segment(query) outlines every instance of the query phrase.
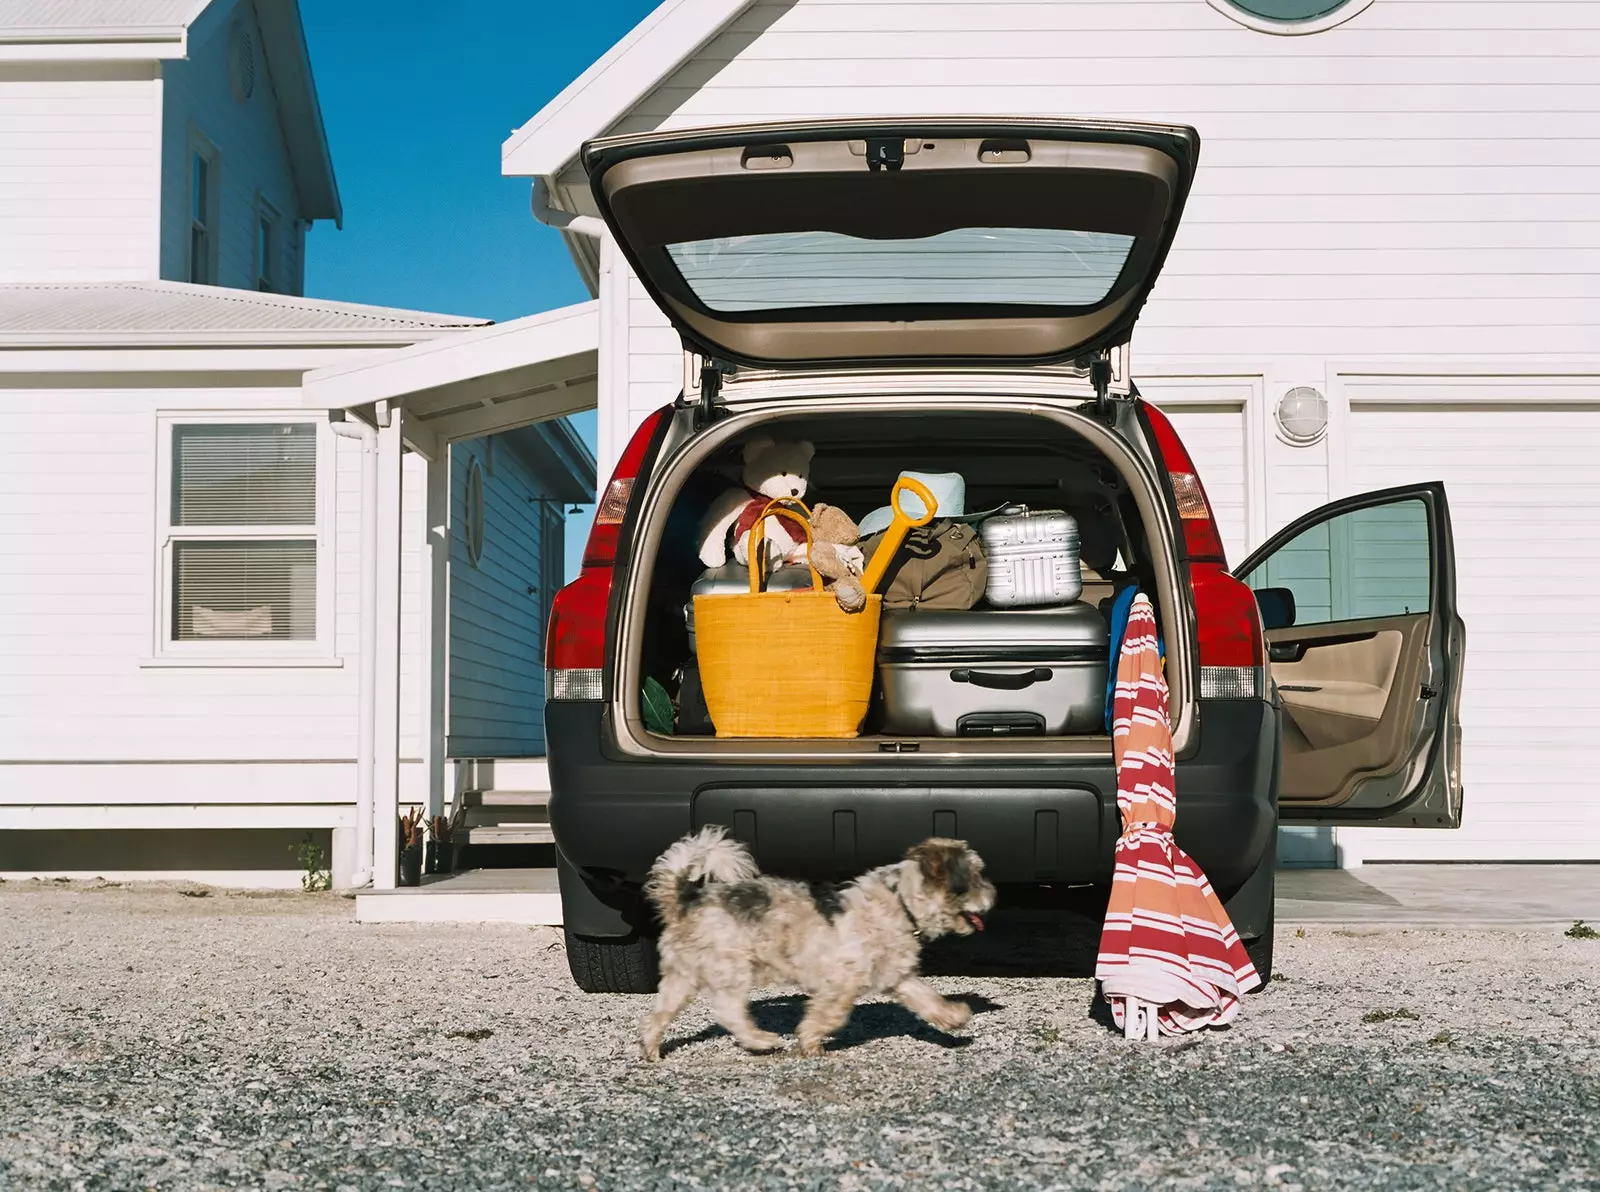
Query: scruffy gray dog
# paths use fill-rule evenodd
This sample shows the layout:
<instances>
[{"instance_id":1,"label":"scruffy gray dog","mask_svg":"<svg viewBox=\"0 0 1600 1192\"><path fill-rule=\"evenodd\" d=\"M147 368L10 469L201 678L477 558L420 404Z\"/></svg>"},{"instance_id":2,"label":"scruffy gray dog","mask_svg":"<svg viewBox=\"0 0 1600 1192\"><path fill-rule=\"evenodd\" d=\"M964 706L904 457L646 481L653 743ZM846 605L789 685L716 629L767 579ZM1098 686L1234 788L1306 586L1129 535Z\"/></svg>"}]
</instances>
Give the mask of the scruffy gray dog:
<instances>
[{"instance_id":1,"label":"scruffy gray dog","mask_svg":"<svg viewBox=\"0 0 1600 1192\"><path fill-rule=\"evenodd\" d=\"M983 860L962 841L932 837L909 849L903 861L871 870L843 887L813 885L762 875L744 845L728 838L722 826L710 826L673 844L652 867L644 890L665 924L659 947L661 977L656 1005L641 1026L643 1057L655 1062L665 1030L698 991L706 991L715 1019L748 1051L767 1051L783 1046L783 1037L757 1028L747 1005L753 987L776 983L798 984L810 997L798 1030L799 1052L819 1056L826 1038L845 1024L858 998L887 992L928 1023L944 1031L959 1029L971 1016L967 1006L944 999L917 974L922 943L952 932L966 936L983 927L981 916L994 905L995 888L982 874Z\"/></svg>"}]
</instances>

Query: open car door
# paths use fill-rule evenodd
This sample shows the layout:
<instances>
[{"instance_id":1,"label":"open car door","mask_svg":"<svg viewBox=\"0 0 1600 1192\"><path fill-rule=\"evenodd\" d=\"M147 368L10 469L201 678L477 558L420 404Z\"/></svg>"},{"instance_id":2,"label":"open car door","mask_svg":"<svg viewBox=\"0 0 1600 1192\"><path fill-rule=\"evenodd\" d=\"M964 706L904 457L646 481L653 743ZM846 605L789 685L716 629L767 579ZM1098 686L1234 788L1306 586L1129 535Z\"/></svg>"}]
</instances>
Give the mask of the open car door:
<instances>
[{"instance_id":1,"label":"open car door","mask_svg":"<svg viewBox=\"0 0 1600 1192\"><path fill-rule=\"evenodd\" d=\"M1279 800L1282 822L1453 828L1461 823L1459 701L1466 629L1457 612L1453 539L1444 486L1430 483L1368 493L1331 503L1293 522L1248 559L1237 572L1256 593L1266 630L1270 673L1283 707L1283 750Z\"/></svg>"}]
</instances>

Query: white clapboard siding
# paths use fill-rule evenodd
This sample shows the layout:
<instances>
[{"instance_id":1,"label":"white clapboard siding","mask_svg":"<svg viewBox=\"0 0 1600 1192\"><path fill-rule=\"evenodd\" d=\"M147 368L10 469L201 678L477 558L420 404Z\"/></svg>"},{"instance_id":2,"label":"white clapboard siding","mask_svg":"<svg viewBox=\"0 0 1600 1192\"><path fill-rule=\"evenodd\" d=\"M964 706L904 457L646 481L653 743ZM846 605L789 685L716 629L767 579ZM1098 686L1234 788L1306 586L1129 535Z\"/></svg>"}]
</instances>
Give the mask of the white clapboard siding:
<instances>
[{"instance_id":1,"label":"white clapboard siding","mask_svg":"<svg viewBox=\"0 0 1600 1192\"><path fill-rule=\"evenodd\" d=\"M1536 357L1594 352L1600 301L1600 5L1519 0L1382 0L1340 27L1305 37L1273 37L1250 30L1198 0L1063 0L1057 3L788 0L754 4L619 120L613 132L752 121L901 114L1067 114L1192 122L1202 135L1201 165L1184 222L1135 340L1135 367L1147 357L1258 368L1282 361L1320 369L1327 359ZM681 371L665 320L635 286L630 288L628 418L633 424L676 393ZM1303 510L1299 489L1326 490L1304 454L1288 498L1263 511L1269 527Z\"/></svg>"},{"instance_id":2,"label":"white clapboard siding","mask_svg":"<svg viewBox=\"0 0 1600 1192\"><path fill-rule=\"evenodd\" d=\"M1600 780L1595 779L1592 739L1600 714L1600 695L1591 679L1600 663L1600 481L1592 463L1600 449L1600 383L1595 379L1593 406L1563 409L1537 405L1537 388L1530 385L1525 402L1487 407L1400 404L1416 391L1413 384L1372 379L1352 388L1347 485L1356 492L1421 480L1443 480L1447 489L1454 530L1460 610L1467 626L1468 651L1462 700L1464 823L1458 832L1342 830L1366 859L1600 859ZM1481 397L1470 380L1439 379L1434 388Z\"/></svg>"},{"instance_id":3,"label":"white clapboard siding","mask_svg":"<svg viewBox=\"0 0 1600 1192\"><path fill-rule=\"evenodd\" d=\"M255 290L257 281L256 264L257 210L262 200L278 213L273 259L273 289L289 293L301 293L300 233L295 225L299 209L271 75L260 49L261 39L248 4L218 5L190 30L189 58L163 64L165 96L162 126L161 277L188 281L192 130L213 144L218 154L217 285ZM255 46L256 70L254 92L247 100L236 99L229 82L230 36L234 21L242 21Z\"/></svg>"},{"instance_id":4,"label":"white clapboard siding","mask_svg":"<svg viewBox=\"0 0 1600 1192\"><path fill-rule=\"evenodd\" d=\"M627 290L629 310L629 338L627 392L630 430L651 412L674 399L682 387L683 363L681 342L663 314L629 270ZM612 461L602 461L601 474L606 474Z\"/></svg>"},{"instance_id":5,"label":"white clapboard siding","mask_svg":"<svg viewBox=\"0 0 1600 1192\"><path fill-rule=\"evenodd\" d=\"M336 450L333 557L322 561L334 574L334 653L343 666L231 668L153 666L158 412L215 410L220 421L234 411L280 410L302 415L299 389L139 389L0 389L0 414L9 430L0 443L0 642L0 801L25 804L46 798L33 784L10 781L10 763L89 763L69 786L126 780L110 762L139 763L141 802L167 802L159 762L342 762L353 792L359 658L359 446L327 435L323 448ZM402 756L421 757L420 611L423 462L408 455L404 475L406 520L402 594Z\"/></svg>"},{"instance_id":6,"label":"white clapboard siding","mask_svg":"<svg viewBox=\"0 0 1600 1192\"><path fill-rule=\"evenodd\" d=\"M152 77L105 77L105 72L62 69L0 75L0 282L37 281L131 280L151 277L155 272L160 181L161 85Z\"/></svg>"}]
</instances>

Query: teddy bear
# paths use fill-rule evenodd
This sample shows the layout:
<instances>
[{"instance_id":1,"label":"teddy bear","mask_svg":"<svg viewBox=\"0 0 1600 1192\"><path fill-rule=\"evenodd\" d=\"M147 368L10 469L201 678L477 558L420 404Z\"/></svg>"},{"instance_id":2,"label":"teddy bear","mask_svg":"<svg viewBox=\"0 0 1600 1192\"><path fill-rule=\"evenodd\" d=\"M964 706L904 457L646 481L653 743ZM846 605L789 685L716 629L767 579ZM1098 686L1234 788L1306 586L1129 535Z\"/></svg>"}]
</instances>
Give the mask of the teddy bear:
<instances>
[{"instance_id":1,"label":"teddy bear","mask_svg":"<svg viewBox=\"0 0 1600 1192\"><path fill-rule=\"evenodd\" d=\"M775 498L803 499L807 490L808 470L815 449L809 441L777 441L767 436L757 436L747 441L743 446L742 488L731 488L716 499L701 522L699 559L708 569L723 566L728 562L727 540L731 529L734 539L733 559L747 565L749 537L764 507ZM789 517L768 515L764 529L768 564L806 561L805 536Z\"/></svg>"},{"instance_id":2,"label":"teddy bear","mask_svg":"<svg viewBox=\"0 0 1600 1192\"><path fill-rule=\"evenodd\" d=\"M813 541L809 553L810 564L823 579L844 611L857 612L865 607L867 594L860 578L864 570L865 562L863 551L858 544L860 535L856 524L840 507L819 503L813 508L811 522Z\"/></svg>"}]
</instances>

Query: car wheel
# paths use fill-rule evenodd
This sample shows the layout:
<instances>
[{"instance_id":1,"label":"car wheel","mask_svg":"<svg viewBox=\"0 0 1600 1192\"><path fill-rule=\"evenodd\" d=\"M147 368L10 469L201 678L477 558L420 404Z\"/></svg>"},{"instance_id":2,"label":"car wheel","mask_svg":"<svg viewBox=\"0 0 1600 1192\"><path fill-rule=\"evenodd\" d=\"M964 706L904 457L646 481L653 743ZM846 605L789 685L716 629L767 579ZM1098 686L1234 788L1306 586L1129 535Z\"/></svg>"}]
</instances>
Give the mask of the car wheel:
<instances>
[{"instance_id":1,"label":"car wheel","mask_svg":"<svg viewBox=\"0 0 1600 1192\"><path fill-rule=\"evenodd\" d=\"M1272 974L1274 930L1273 920L1269 918L1265 933L1257 939L1245 941L1244 947L1261 980L1260 988L1264 988L1270 983Z\"/></svg>"},{"instance_id":2,"label":"car wheel","mask_svg":"<svg viewBox=\"0 0 1600 1192\"><path fill-rule=\"evenodd\" d=\"M580 936L568 930L564 933L570 973L580 989L588 993L651 993L657 988L659 974L655 939L638 933L626 938L600 938Z\"/></svg>"}]
</instances>

